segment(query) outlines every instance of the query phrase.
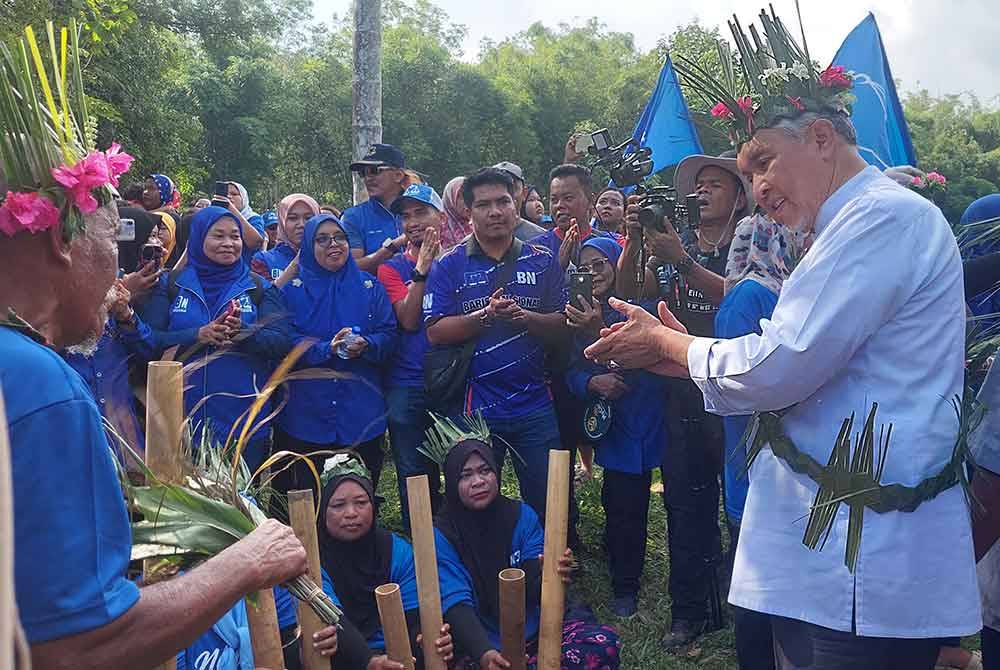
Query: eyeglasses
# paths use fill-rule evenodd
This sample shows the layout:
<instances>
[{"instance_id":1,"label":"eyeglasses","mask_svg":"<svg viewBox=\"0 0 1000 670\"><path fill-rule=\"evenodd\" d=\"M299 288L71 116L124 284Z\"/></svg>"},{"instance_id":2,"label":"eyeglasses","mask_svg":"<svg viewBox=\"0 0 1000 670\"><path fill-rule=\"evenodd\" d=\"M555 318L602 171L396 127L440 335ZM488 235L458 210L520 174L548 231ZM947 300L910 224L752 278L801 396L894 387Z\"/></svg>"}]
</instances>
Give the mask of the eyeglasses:
<instances>
[{"instance_id":1,"label":"eyeglasses","mask_svg":"<svg viewBox=\"0 0 1000 670\"><path fill-rule=\"evenodd\" d=\"M314 241L315 245L325 249L329 247L333 244L344 245L348 243L348 237L344 234L329 235L323 234L315 236Z\"/></svg>"},{"instance_id":2,"label":"eyeglasses","mask_svg":"<svg viewBox=\"0 0 1000 670\"><path fill-rule=\"evenodd\" d=\"M382 172L394 169L392 166L386 166L361 166L357 172L363 177L370 176L376 176Z\"/></svg>"},{"instance_id":3,"label":"eyeglasses","mask_svg":"<svg viewBox=\"0 0 1000 670\"><path fill-rule=\"evenodd\" d=\"M578 265L577 268L578 272L597 274L602 273L607 266L609 262L606 260L597 259L588 265Z\"/></svg>"}]
</instances>

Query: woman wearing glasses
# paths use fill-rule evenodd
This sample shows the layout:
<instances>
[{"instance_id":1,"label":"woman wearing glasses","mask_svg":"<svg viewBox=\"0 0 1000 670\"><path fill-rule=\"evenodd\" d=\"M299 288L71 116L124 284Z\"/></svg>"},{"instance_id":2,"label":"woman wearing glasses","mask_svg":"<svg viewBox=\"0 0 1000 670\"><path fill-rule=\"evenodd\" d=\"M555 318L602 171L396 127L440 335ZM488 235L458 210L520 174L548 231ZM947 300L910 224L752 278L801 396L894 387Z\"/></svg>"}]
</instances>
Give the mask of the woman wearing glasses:
<instances>
[{"instance_id":1,"label":"woman wearing glasses","mask_svg":"<svg viewBox=\"0 0 1000 670\"><path fill-rule=\"evenodd\" d=\"M623 320L623 316L607 304L614 293L617 264L623 249L613 238L591 237L581 247L578 270L592 273L593 300L579 309L571 304L566 307L568 325L575 329L574 357L567 375L569 391L586 402L585 425L588 438L594 441L597 461L604 469L602 500L606 515L605 539L608 552L613 594L611 609L618 617L630 617L637 613L637 600L645 556L648 509L652 471L661 465L668 440L666 416L667 379L642 370L621 370L594 363L584 358L582 350L597 339L601 329Z\"/></svg>"},{"instance_id":2,"label":"woman wearing glasses","mask_svg":"<svg viewBox=\"0 0 1000 670\"><path fill-rule=\"evenodd\" d=\"M281 287L291 316L293 337L296 343L307 339L315 341L298 362L298 369L320 369L289 384L287 404L279 419L276 440L278 448L300 454L309 454L321 450L352 447L361 455L376 487L383 460L382 444L386 426L386 406L381 383L381 368L391 356L397 337L397 323L385 289L374 277L360 270L350 251L348 238L341 221L329 213L311 217L306 225L300 250L298 275ZM273 484L280 491L309 487L316 493L317 485L306 463L299 462L277 476ZM311 458L319 470L327 456L317 455Z\"/></svg>"}]
</instances>

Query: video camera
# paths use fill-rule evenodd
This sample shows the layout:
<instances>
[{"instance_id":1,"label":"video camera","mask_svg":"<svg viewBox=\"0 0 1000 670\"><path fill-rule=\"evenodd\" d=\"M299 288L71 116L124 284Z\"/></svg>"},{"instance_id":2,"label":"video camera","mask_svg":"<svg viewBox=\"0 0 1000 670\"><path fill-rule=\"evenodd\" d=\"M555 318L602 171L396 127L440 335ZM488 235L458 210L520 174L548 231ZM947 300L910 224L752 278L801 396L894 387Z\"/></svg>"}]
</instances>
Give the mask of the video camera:
<instances>
[{"instance_id":1,"label":"video camera","mask_svg":"<svg viewBox=\"0 0 1000 670\"><path fill-rule=\"evenodd\" d=\"M686 229L697 228L700 222L700 200L698 194L687 194L681 203L673 186L642 187L642 181L651 174L653 166L652 149L640 146L631 138L616 146L611 143L608 129L601 129L585 137L584 145L588 154L597 156L594 167L601 166L608 168L612 179L619 188L635 187L634 194L640 196L639 221L643 229L665 232L663 221L668 218L679 235ZM636 269L636 283L641 286L645 276L646 254L644 240L639 238L639 262Z\"/></svg>"},{"instance_id":2,"label":"video camera","mask_svg":"<svg viewBox=\"0 0 1000 670\"><path fill-rule=\"evenodd\" d=\"M675 188L668 186L645 188L641 185L642 181L651 174L653 166L652 149L640 146L631 138L620 144L612 145L608 129L600 129L578 141L578 150L585 147L588 154L596 156L593 167L602 166L608 168L612 180L618 188L635 187L634 193L641 197L639 220L643 227L664 232L662 220L667 217L679 233L688 228L696 228L700 221L700 205L697 194L686 195L683 202L679 202Z\"/></svg>"}]
</instances>

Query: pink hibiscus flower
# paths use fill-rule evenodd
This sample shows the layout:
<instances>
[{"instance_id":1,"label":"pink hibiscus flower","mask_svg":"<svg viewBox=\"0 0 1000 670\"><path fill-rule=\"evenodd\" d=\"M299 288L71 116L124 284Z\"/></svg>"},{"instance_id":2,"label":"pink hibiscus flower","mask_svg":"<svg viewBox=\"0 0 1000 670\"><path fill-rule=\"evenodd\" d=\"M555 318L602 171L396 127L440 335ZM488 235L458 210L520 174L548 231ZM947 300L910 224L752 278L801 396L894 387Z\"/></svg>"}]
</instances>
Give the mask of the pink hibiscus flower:
<instances>
[{"instance_id":1,"label":"pink hibiscus flower","mask_svg":"<svg viewBox=\"0 0 1000 670\"><path fill-rule=\"evenodd\" d=\"M832 65L820 73L819 82L821 86L832 88L850 88L852 85L852 79L846 72L844 66L834 66Z\"/></svg>"},{"instance_id":2,"label":"pink hibiscus flower","mask_svg":"<svg viewBox=\"0 0 1000 670\"><path fill-rule=\"evenodd\" d=\"M748 116L753 116L753 102L751 96L744 96L737 100L738 105L743 112Z\"/></svg>"},{"instance_id":3,"label":"pink hibiscus flower","mask_svg":"<svg viewBox=\"0 0 1000 670\"><path fill-rule=\"evenodd\" d=\"M34 234L48 229L59 224L59 210L50 200L34 192L8 192L2 206L0 206L0 231L11 238L22 230L26 230Z\"/></svg>"},{"instance_id":4,"label":"pink hibiscus flower","mask_svg":"<svg viewBox=\"0 0 1000 670\"><path fill-rule=\"evenodd\" d=\"M728 107L722 102L720 102L714 106L710 112L713 117L727 119L732 119L734 116Z\"/></svg>"},{"instance_id":5,"label":"pink hibiscus flower","mask_svg":"<svg viewBox=\"0 0 1000 670\"><path fill-rule=\"evenodd\" d=\"M113 143L104 154L107 162L107 169L110 183L117 188L119 184L119 175L126 173L129 169L134 159L131 155L121 152L121 146L117 143Z\"/></svg>"},{"instance_id":6,"label":"pink hibiscus flower","mask_svg":"<svg viewBox=\"0 0 1000 670\"><path fill-rule=\"evenodd\" d=\"M942 186L946 185L947 181L945 177L939 173L933 171L926 174L926 178L928 182L936 183Z\"/></svg>"},{"instance_id":7,"label":"pink hibiscus flower","mask_svg":"<svg viewBox=\"0 0 1000 670\"><path fill-rule=\"evenodd\" d=\"M97 209L98 203L91 192L94 188L108 184L111 180L108 171L108 161L102 152L92 152L72 166L63 165L52 170L52 176L67 191L70 201L83 213L90 213Z\"/></svg>"}]
</instances>

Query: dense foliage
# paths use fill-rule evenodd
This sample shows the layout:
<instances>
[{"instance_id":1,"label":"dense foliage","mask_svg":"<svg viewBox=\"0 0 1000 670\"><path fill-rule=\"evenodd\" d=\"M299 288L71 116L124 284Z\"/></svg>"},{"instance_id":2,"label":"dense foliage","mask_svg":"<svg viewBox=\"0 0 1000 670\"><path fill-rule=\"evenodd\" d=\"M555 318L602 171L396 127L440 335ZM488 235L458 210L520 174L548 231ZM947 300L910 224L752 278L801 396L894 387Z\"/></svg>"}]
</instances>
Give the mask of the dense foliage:
<instances>
[{"instance_id":1,"label":"dense foliage","mask_svg":"<svg viewBox=\"0 0 1000 670\"><path fill-rule=\"evenodd\" d=\"M182 0L165 4L146 0L22 0L0 7L0 37L10 40L28 21L40 27L47 17L63 22L72 14L85 23L89 82L102 145L116 139L137 156L134 175L159 171L174 177L186 198L208 191L216 178L241 181L248 187L258 210L294 189L314 193L323 200L345 205L350 198L351 94L351 17L335 17L325 25L312 21L308 0ZM459 58L465 30L427 0L383 0L383 120L385 140L402 146L412 166L439 188L452 176L507 158L522 164L530 181L541 181L549 167L561 159L565 140L574 129L608 127L616 139L629 135L651 91L668 48L712 68L717 57L712 40L719 32L692 23L663 38L656 49L643 53L629 34L610 32L596 18L579 25L535 26L503 41L484 41L473 63ZM923 91L906 95L905 107L921 168L945 173L951 183L941 205L950 219L957 220L965 206L977 196L1000 190L1000 111L986 108L967 96L933 97ZM702 142L711 153L726 149L723 139L703 127ZM689 97L695 112L704 113L694 95Z\"/></svg>"}]
</instances>

